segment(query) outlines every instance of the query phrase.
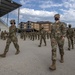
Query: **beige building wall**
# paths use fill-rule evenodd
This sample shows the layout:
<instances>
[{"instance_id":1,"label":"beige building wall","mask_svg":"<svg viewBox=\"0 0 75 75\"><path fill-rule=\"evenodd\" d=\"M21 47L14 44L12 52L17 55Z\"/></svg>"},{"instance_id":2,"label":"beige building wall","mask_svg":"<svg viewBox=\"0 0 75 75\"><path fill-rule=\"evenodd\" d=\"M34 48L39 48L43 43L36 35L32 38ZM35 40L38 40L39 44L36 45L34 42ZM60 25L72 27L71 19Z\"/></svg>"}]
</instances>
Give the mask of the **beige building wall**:
<instances>
[{"instance_id":1,"label":"beige building wall","mask_svg":"<svg viewBox=\"0 0 75 75\"><path fill-rule=\"evenodd\" d=\"M39 24L35 23L34 26L35 29L38 30L39 30Z\"/></svg>"},{"instance_id":2,"label":"beige building wall","mask_svg":"<svg viewBox=\"0 0 75 75\"><path fill-rule=\"evenodd\" d=\"M9 27L6 25L1 21L0 22L0 27L1 31L5 31L5 29L8 33L9 31Z\"/></svg>"},{"instance_id":3,"label":"beige building wall","mask_svg":"<svg viewBox=\"0 0 75 75\"><path fill-rule=\"evenodd\" d=\"M27 27L27 24L25 22L24 24L24 29L28 28Z\"/></svg>"},{"instance_id":4,"label":"beige building wall","mask_svg":"<svg viewBox=\"0 0 75 75\"><path fill-rule=\"evenodd\" d=\"M42 22L41 25L39 21L39 23L35 22L31 22L31 29L41 30L40 29L42 25L46 31L49 32L50 32L51 28L51 22L44 22L46 23ZM28 28L27 27L27 23L25 21L24 25L24 29Z\"/></svg>"}]
</instances>

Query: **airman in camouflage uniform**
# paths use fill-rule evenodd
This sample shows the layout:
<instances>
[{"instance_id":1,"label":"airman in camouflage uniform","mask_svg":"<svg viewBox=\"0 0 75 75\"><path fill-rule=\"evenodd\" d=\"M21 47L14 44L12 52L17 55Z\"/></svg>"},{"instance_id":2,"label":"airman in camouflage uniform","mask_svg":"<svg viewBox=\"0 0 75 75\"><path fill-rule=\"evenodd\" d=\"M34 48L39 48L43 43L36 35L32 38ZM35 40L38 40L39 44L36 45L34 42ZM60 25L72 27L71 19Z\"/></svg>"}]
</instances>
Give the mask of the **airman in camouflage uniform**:
<instances>
[{"instance_id":1,"label":"airman in camouflage uniform","mask_svg":"<svg viewBox=\"0 0 75 75\"><path fill-rule=\"evenodd\" d=\"M42 41L43 40L45 44L46 47L46 30L45 32L44 27L41 27L40 32L40 45L37 47L41 47Z\"/></svg>"},{"instance_id":2,"label":"airman in camouflage uniform","mask_svg":"<svg viewBox=\"0 0 75 75\"><path fill-rule=\"evenodd\" d=\"M49 39L49 32L45 33L47 34L47 39Z\"/></svg>"},{"instance_id":3,"label":"airman in camouflage uniform","mask_svg":"<svg viewBox=\"0 0 75 75\"><path fill-rule=\"evenodd\" d=\"M24 40L26 40L26 31L23 32Z\"/></svg>"},{"instance_id":4,"label":"airman in camouflage uniform","mask_svg":"<svg viewBox=\"0 0 75 75\"><path fill-rule=\"evenodd\" d=\"M37 32L34 32L34 39L37 40Z\"/></svg>"},{"instance_id":5,"label":"airman in camouflage uniform","mask_svg":"<svg viewBox=\"0 0 75 75\"><path fill-rule=\"evenodd\" d=\"M14 45L16 49L17 49L15 54L17 54L15 55L19 54L20 50L19 49L18 40L16 36L16 31L15 20L11 20L10 22L11 26L9 28L9 32L8 39L7 40L5 49L3 54L0 54L0 57L6 57L6 55L9 50L10 43L13 42Z\"/></svg>"},{"instance_id":6,"label":"airman in camouflage uniform","mask_svg":"<svg viewBox=\"0 0 75 75\"><path fill-rule=\"evenodd\" d=\"M72 45L72 49L75 49L74 48L74 31L71 27L71 24L69 24L69 28L68 28L67 32L68 44L68 50L70 50L71 49L71 45Z\"/></svg>"},{"instance_id":7,"label":"airman in camouflage uniform","mask_svg":"<svg viewBox=\"0 0 75 75\"><path fill-rule=\"evenodd\" d=\"M51 31L49 31L49 40L51 37Z\"/></svg>"},{"instance_id":8,"label":"airman in camouflage uniform","mask_svg":"<svg viewBox=\"0 0 75 75\"><path fill-rule=\"evenodd\" d=\"M7 37L7 33L5 29L4 34L4 39L5 41Z\"/></svg>"},{"instance_id":9,"label":"airman in camouflage uniform","mask_svg":"<svg viewBox=\"0 0 75 75\"><path fill-rule=\"evenodd\" d=\"M3 35L4 35L3 31L1 31L1 39L3 39Z\"/></svg>"},{"instance_id":10,"label":"airman in camouflage uniform","mask_svg":"<svg viewBox=\"0 0 75 75\"><path fill-rule=\"evenodd\" d=\"M23 30L21 30L20 34L20 38L23 39Z\"/></svg>"},{"instance_id":11,"label":"airman in camouflage uniform","mask_svg":"<svg viewBox=\"0 0 75 75\"><path fill-rule=\"evenodd\" d=\"M54 19L55 17L55 21L51 26L51 39L52 53L52 65L48 68L51 70L56 70L56 56L57 44L59 49L60 55L61 59L60 57L60 62L63 63L64 61L63 57L64 53L64 48L63 50L64 42L64 38L66 35L66 24L62 22L59 21L60 15L59 14L55 14Z\"/></svg>"},{"instance_id":12,"label":"airman in camouflage uniform","mask_svg":"<svg viewBox=\"0 0 75 75\"><path fill-rule=\"evenodd\" d=\"M33 42L35 38L34 34L35 36L35 32L33 30L31 33L32 40Z\"/></svg>"},{"instance_id":13,"label":"airman in camouflage uniform","mask_svg":"<svg viewBox=\"0 0 75 75\"><path fill-rule=\"evenodd\" d=\"M41 33L37 32L38 41L40 38L40 34Z\"/></svg>"},{"instance_id":14,"label":"airman in camouflage uniform","mask_svg":"<svg viewBox=\"0 0 75 75\"><path fill-rule=\"evenodd\" d=\"M74 45L75 43L75 28L74 30Z\"/></svg>"}]
</instances>

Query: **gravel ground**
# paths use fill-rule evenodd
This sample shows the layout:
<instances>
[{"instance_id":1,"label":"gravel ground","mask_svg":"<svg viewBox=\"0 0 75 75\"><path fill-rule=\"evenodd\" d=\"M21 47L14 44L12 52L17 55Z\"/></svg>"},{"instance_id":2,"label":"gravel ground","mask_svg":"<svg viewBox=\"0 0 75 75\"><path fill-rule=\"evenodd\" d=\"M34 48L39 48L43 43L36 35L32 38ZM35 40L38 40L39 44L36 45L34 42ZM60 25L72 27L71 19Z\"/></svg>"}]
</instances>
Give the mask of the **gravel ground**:
<instances>
[{"instance_id":1,"label":"gravel ground","mask_svg":"<svg viewBox=\"0 0 75 75\"><path fill-rule=\"evenodd\" d=\"M42 46L43 47L38 47L39 43L39 41L38 40L32 41L28 39L25 41L24 41L18 37L18 41L20 42L18 42L20 46L20 52L21 50L20 54L16 55L15 54L16 51L12 43L11 44L9 50L8 54L7 52L7 57L5 58L0 58L0 75L75 75L75 49L73 49L70 51L67 50L67 39L65 39L65 43L64 47L65 51L64 60L65 62L64 63L60 63L59 61L60 57L58 48L57 50L57 64L56 62L57 69L55 71L51 71L50 72L49 67L51 64L51 49L50 40L47 40L47 46L45 47L43 43ZM0 40L0 53L3 53L6 43L6 41Z\"/></svg>"}]
</instances>

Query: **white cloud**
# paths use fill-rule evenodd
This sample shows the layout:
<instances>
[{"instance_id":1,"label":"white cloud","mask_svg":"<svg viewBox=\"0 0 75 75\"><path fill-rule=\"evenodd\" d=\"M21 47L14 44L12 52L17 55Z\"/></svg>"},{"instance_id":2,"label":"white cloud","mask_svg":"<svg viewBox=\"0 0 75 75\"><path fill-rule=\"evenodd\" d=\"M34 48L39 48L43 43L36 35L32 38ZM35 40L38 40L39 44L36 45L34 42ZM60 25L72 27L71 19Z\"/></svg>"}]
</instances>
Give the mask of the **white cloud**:
<instances>
[{"instance_id":1,"label":"white cloud","mask_svg":"<svg viewBox=\"0 0 75 75\"><path fill-rule=\"evenodd\" d=\"M61 0L63 1L63 5L64 7L69 9L70 8L75 9L75 0Z\"/></svg>"},{"instance_id":2,"label":"white cloud","mask_svg":"<svg viewBox=\"0 0 75 75\"><path fill-rule=\"evenodd\" d=\"M61 9L62 12L65 12L63 14L64 16L69 18L69 20L71 20L75 19L75 13L74 15L75 11L74 9L65 10ZM65 19L65 18L64 17L64 19Z\"/></svg>"},{"instance_id":3,"label":"white cloud","mask_svg":"<svg viewBox=\"0 0 75 75\"><path fill-rule=\"evenodd\" d=\"M24 21L29 21L27 20L34 21L53 21L54 20L53 16L58 12L54 11L48 12L50 11L37 10L26 8L21 8L20 12L21 14L20 13L21 17L21 20Z\"/></svg>"},{"instance_id":4,"label":"white cloud","mask_svg":"<svg viewBox=\"0 0 75 75\"><path fill-rule=\"evenodd\" d=\"M30 1L28 0L20 0L20 3L23 5L28 3Z\"/></svg>"},{"instance_id":5,"label":"white cloud","mask_svg":"<svg viewBox=\"0 0 75 75\"><path fill-rule=\"evenodd\" d=\"M30 2L35 1L37 0L20 0L20 3L23 5L28 5ZM32 5L31 3L30 5Z\"/></svg>"},{"instance_id":6,"label":"white cloud","mask_svg":"<svg viewBox=\"0 0 75 75\"><path fill-rule=\"evenodd\" d=\"M37 10L26 8L22 8L20 11L20 13L24 15L28 15L40 17L50 17L55 16L53 15L58 12L54 11L50 12L49 11Z\"/></svg>"},{"instance_id":7,"label":"white cloud","mask_svg":"<svg viewBox=\"0 0 75 75\"><path fill-rule=\"evenodd\" d=\"M67 10L62 9L60 10L64 13L62 14L61 15L61 20L69 24L72 24L73 27L75 27L75 10L70 8L71 9Z\"/></svg>"},{"instance_id":8,"label":"white cloud","mask_svg":"<svg viewBox=\"0 0 75 75\"><path fill-rule=\"evenodd\" d=\"M52 0L47 0L49 1L43 1L42 4L39 5L39 7L44 9L54 7L59 7L63 6L63 4L55 3L54 4Z\"/></svg>"}]
</instances>

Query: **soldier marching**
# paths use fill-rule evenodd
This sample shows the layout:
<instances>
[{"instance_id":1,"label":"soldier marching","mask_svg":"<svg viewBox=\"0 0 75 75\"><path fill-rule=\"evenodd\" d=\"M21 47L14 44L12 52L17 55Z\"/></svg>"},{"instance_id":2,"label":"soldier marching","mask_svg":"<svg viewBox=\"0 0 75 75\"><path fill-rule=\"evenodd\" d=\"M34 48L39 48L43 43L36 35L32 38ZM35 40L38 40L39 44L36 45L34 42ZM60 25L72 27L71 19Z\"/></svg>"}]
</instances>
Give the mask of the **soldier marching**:
<instances>
[{"instance_id":1,"label":"soldier marching","mask_svg":"<svg viewBox=\"0 0 75 75\"><path fill-rule=\"evenodd\" d=\"M16 24L15 20L11 20L10 22L11 26L9 28L9 33L8 38L6 42L6 47L5 45L4 53L2 54L0 54L0 57L6 57L6 55L9 50L10 43L13 42L14 45L16 49L16 54L15 52L16 55L20 53L18 42L18 40L16 36L16 28L15 24Z\"/></svg>"}]
</instances>

